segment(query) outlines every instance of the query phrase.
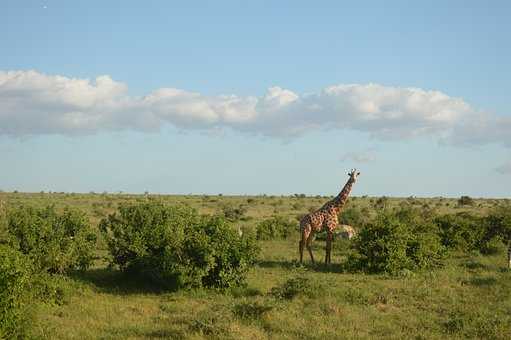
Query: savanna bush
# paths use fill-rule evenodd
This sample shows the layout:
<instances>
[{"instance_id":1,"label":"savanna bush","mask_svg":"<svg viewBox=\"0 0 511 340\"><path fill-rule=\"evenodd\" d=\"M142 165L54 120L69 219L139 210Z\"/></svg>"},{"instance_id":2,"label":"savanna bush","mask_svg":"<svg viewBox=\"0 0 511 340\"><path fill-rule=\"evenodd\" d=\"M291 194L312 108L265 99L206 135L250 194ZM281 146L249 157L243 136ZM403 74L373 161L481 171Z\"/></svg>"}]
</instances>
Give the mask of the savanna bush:
<instances>
[{"instance_id":1,"label":"savanna bush","mask_svg":"<svg viewBox=\"0 0 511 340\"><path fill-rule=\"evenodd\" d=\"M256 235L257 239L261 240L280 239L285 239L298 230L298 224L285 218L281 216L277 216L261 221L256 227Z\"/></svg>"},{"instance_id":2,"label":"savanna bush","mask_svg":"<svg viewBox=\"0 0 511 340\"><path fill-rule=\"evenodd\" d=\"M462 196L457 200L458 205L462 206L467 205L474 205L475 203L474 199L473 199L469 196Z\"/></svg>"},{"instance_id":3,"label":"savanna bush","mask_svg":"<svg viewBox=\"0 0 511 340\"><path fill-rule=\"evenodd\" d=\"M96 242L96 235L90 225L86 216L81 212L75 210L65 209L62 213L58 213L52 205L45 208L36 208L22 206L9 211L8 216L7 227L10 238L10 242L33 261L34 266L37 271L53 273L61 273L75 269L86 270L93 261Z\"/></svg>"},{"instance_id":4,"label":"savanna bush","mask_svg":"<svg viewBox=\"0 0 511 340\"><path fill-rule=\"evenodd\" d=\"M370 220L370 216L368 216L367 211L365 214L359 207L350 206L345 209L339 215L338 219L340 224L345 224L360 228Z\"/></svg>"},{"instance_id":5,"label":"savanna bush","mask_svg":"<svg viewBox=\"0 0 511 340\"><path fill-rule=\"evenodd\" d=\"M222 213L223 217L229 221L234 222L243 219L247 211L246 207L242 205L241 205L237 207L230 205L224 205L222 208Z\"/></svg>"},{"instance_id":6,"label":"savanna bush","mask_svg":"<svg viewBox=\"0 0 511 340\"><path fill-rule=\"evenodd\" d=\"M0 339L10 339L23 337L23 333L24 325L27 320L28 312L27 314L26 303L28 299L27 290L30 284L30 262L20 252L6 244L0 244Z\"/></svg>"},{"instance_id":7,"label":"savanna bush","mask_svg":"<svg viewBox=\"0 0 511 340\"><path fill-rule=\"evenodd\" d=\"M484 217L484 221L486 229L484 234L479 247L482 253L491 253L495 251L495 248L498 248L499 244L505 243L511 248L511 207L507 206L501 206L493 209L488 215Z\"/></svg>"},{"instance_id":8,"label":"savanna bush","mask_svg":"<svg viewBox=\"0 0 511 340\"><path fill-rule=\"evenodd\" d=\"M168 206L158 203L142 203L144 204L122 205L117 212L100 221L100 229L105 237L111 256L111 263L119 266L121 270L144 276L160 286L167 288L192 287L218 287L223 288L237 286L243 283L248 270L255 261L259 250L253 237L238 234L222 217L201 216L193 209L186 206Z\"/></svg>"},{"instance_id":9,"label":"savanna bush","mask_svg":"<svg viewBox=\"0 0 511 340\"><path fill-rule=\"evenodd\" d=\"M436 217L434 221L438 228L440 238L442 243L446 248L461 251L472 251L480 248L484 237L486 234L486 224L483 218L463 212L463 213L445 215Z\"/></svg>"},{"instance_id":10,"label":"savanna bush","mask_svg":"<svg viewBox=\"0 0 511 340\"><path fill-rule=\"evenodd\" d=\"M385 273L396 274L404 270L416 270L434 267L440 265L444 256L445 250L441 243L434 224L416 211L411 209L405 209L397 212L381 211L374 220L361 229L358 236L353 240L353 251L348 258L347 266L351 270L360 270L371 273Z\"/></svg>"},{"instance_id":11,"label":"savanna bush","mask_svg":"<svg viewBox=\"0 0 511 340\"><path fill-rule=\"evenodd\" d=\"M42 272L36 272L32 274L30 282L30 294L33 299L48 305L64 305L68 303L72 294L73 289L72 284L73 280L64 275L58 275Z\"/></svg>"}]
</instances>

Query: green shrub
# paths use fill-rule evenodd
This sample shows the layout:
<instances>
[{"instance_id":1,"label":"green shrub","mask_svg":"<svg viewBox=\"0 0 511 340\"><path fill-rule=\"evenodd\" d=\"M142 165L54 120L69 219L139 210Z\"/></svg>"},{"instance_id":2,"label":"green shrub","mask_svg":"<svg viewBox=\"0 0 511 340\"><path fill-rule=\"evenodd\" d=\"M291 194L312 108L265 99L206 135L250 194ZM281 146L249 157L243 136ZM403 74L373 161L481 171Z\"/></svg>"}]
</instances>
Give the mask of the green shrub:
<instances>
[{"instance_id":1,"label":"green shrub","mask_svg":"<svg viewBox=\"0 0 511 340\"><path fill-rule=\"evenodd\" d=\"M297 223L290 221L282 216L276 216L269 219L264 220L259 223L256 228L256 235L257 239L261 240L278 239L284 239L288 238L291 234L296 232L298 229Z\"/></svg>"},{"instance_id":2,"label":"green shrub","mask_svg":"<svg viewBox=\"0 0 511 340\"><path fill-rule=\"evenodd\" d=\"M241 236L227 224L223 218L201 216L193 209L183 206L167 206L157 203L146 203L121 206L118 212L101 221L100 228L106 239L111 256L111 262L125 271L130 271L151 279L155 283L166 288L193 287L230 287L242 284L249 268L255 261L258 249L253 238L245 235Z\"/></svg>"},{"instance_id":3,"label":"green shrub","mask_svg":"<svg viewBox=\"0 0 511 340\"><path fill-rule=\"evenodd\" d=\"M465 251L471 251L479 248L482 240L486 232L486 227L483 219L479 217L466 213L460 213L453 215L446 215L440 216L435 219L435 223L439 229L439 234L442 244L449 249Z\"/></svg>"},{"instance_id":4,"label":"green shrub","mask_svg":"<svg viewBox=\"0 0 511 340\"><path fill-rule=\"evenodd\" d=\"M0 339L6 339L19 338L23 336L24 325L27 318L26 304L28 297L26 292L29 286L30 270L29 261L18 251L5 244L0 244Z\"/></svg>"},{"instance_id":5,"label":"green shrub","mask_svg":"<svg viewBox=\"0 0 511 340\"><path fill-rule=\"evenodd\" d=\"M385 209L389 204L389 199L385 196L381 196L383 197L379 197L374 204L374 207L377 209Z\"/></svg>"},{"instance_id":6,"label":"green shrub","mask_svg":"<svg viewBox=\"0 0 511 340\"><path fill-rule=\"evenodd\" d=\"M229 221L233 222L241 220L243 218L247 211L246 207L245 207L241 205L237 207L236 207L229 205L224 205L222 209L222 211L223 217Z\"/></svg>"},{"instance_id":7,"label":"green shrub","mask_svg":"<svg viewBox=\"0 0 511 340\"><path fill-rule=\"evenodd\" d=\"M338 219L340 224L344 224L354 226L358 228L362 227L364 224L368 223L369 219L368 215L363 213L361 208L350 206L343 210L339 215Z\"/></svg>"},{"instance_id":8,"label":"green shrub","mask_svg":"<svg viewBox=\"0 0 511 340\"><path fill-rule=\"evenodd\" d=\"M415 270L434 267L440 265L445 251L436 232L435 225L422 217L414 210L407 209L393 213L383 211L379 213L376 219L362 228L353 243L353 250L348 259L348 268L352 270L360 270L372 273L387 273L396 274L404 270Z\"/></svg>"},{"instance_id":9,"label":"green shrub","mask_svg":"<svg viewBox=\"0 0 511 340\"><path fill-rule=\"evenodd\" d=\"M57 213L52 206L40 209L22 206L8 212L8 231L11 237L11 242L17 246L21 252L29 256L33 262L36 270L54 273L62 273L74 269L84 270L89 267L93 260L96 241L96 236L83 213L73 210L66 209L63 213Z\"/></svg>"},{"instance_id":10,"label":"green shrub","mask_svg":"<svg viewBox=\"0 0 511 340\"><path fill-rule=\"evenodd\" d=\"M41 302L52 305L63 305L68 303L71 295L71 291L70 282L74 282L66 276L51 274L43 272L44 273L32 273L30 291L31 296Z\"/></svg>"},{"instance_id":11,"label":"green shrub","mask_svg":"<svg viewBox=\"0 0 511 340\"><path fill-rule=\"evenodd\" d=\"M485 234L480 242L479 249L484 253L490 253L494 252L494 249L498 249L500 244L504 243L511 247L511 207L507 206L501 206L493 209L484 219L485 227Z\"/></svg>"}]
</instances>

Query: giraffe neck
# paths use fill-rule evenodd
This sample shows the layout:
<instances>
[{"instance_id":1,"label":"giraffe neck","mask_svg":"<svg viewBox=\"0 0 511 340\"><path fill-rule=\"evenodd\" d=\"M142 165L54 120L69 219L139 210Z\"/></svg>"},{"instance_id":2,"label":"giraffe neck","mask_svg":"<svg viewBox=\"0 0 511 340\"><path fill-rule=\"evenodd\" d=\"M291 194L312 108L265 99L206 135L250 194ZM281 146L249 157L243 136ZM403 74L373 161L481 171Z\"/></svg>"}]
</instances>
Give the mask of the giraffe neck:
<instances>
[{"instance_id":1,"label":"giraffe neck","mask_svg":"<svg viewBox=\"0 0 511 340\"><path fill-rule=\"evenodd\" d=\"M341 191L332 201L332 204L336 209L338 213L344 206L352 189L353 183L354 185L354 181L351 177L345 185Z\"/></svg>"}]
</instances>

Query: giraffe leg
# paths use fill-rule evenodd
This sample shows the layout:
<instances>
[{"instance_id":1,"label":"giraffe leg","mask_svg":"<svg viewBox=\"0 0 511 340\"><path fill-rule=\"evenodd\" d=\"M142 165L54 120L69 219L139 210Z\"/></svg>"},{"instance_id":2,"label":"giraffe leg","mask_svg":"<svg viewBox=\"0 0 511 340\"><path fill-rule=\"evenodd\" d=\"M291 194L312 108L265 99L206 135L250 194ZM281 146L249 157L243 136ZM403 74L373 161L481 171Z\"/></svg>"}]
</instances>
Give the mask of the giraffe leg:
<instances>
[{"instance_id":1,"label":"giraffe leg","mask_svg":"<svg viewBox=\"0 0 511 340\"><path fill-rule=\"evenodd\" d=\"M332 231L327 231L326 245L325 264L330 264L331 262L331 250L333 235Z\"/></svg>"},{"instance_id":2,"label":"giraffe leg","mask_svg":"<svg viewBox=\"0 0 511 340\"><path fill-rule=\"evenodd\" d=\"M304 242L303 236L302 238L299 242L299 249L300 263L304 262L303 261L303 254L304 246L305 240Z\"/></svg>"},{"instance_id":3,"label":"giraffe leg","mask_svg":"<svg viewBox=\"0 0 511 340\"><path fill-rule=\"evenodd\" d=\"M307 226L303 226L302 228L301 226L301 239L299 242L299 249L300 263L304 262L303 261L303 251L310 234L310 230Z\"/></svg>"},{"instance_id":4,"label":"giraffe leg","mask_svg":"<svg viewBox=\"0 0 511 340\"><path fill-rule=\"evenodd\" d=\"M303 240L300 240L299 243L299 260L301 264L303 261L303 246L304 248Z\"/></svg>"},{"instance_id":5,"label":"giraffe leg","mask_svg":"<svg viewBox=\"0 0 511 340\"><path fill-rule=\"evenodd\" d=\"M511 239L508 243L508 268L511 269Z\"/></svg>"},{"instance_id":6,"label":"giraffe leg","mask_svg":"<svg viewBox=\"0 0 511 340\"><path fill-rule=\"evenodd\" d=\"M312 251L311 245L313 237L313 233L311 232L309 235L309 236L306 241L306 247L310 255L312 263L315 263Z\"/></svg>"}]
</instances>

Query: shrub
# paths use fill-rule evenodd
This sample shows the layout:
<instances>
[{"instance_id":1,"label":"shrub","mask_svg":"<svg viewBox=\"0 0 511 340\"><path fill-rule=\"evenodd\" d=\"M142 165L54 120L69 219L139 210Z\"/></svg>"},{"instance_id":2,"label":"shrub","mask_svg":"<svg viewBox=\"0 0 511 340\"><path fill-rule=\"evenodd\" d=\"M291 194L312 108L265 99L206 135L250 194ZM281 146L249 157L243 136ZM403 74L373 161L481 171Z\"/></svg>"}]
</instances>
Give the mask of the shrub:
<instances>
[{"instance_id":1,"label":"shrub","mask_svg":"<svg viewBox=\"0 0 511 340\"><path fill-rule=\"evenodd\" d=\"M361 209L357 207L350 206L341 212L338 219L340 224L345 224L358 227L357 228L361 227L369 221L369 217L367 214L363 213Z\"/></svg>"},{"instance_id":2,"label":"shrub","mask_svg":"<svg viewBox=\"0 0 511 340\"><path fill-rule=\"evenodd\" d=\"M475 202L474 201L470 196L461 196L458 200L458 205L462 206L467 205L474 205Z\"/></svg>"},{"instance_id":3,"label":"shrub","mask_svg":"<svg viewBox=\"0 0 511 340\"><path fill-rule=\"evenodd\" d=\"M229 221L233 222L241 220L243 218L247 211L246 207L245 207L241 205L238 207L234 207L229 205L225 205L222 209L223 217Z\"/></svg>"},{"instance_id":4,"label":"shrub","mask_svg":"<svg viewBox=\"0 0 511 340\"><path fill-rule=\"evenodd\" d=\"M29 256L33 262L37 271L47 271L51 273L62 273L74 269L79 269L83 270L89 267L93 260L96 241L96 236L83 213L67 209L62 213L57 213L52 206L40 209L22 206L8 212L8 231L11 237L11 242L15 244L21 252Z\"/></svg>"},{"instance_id":5,"label":"shrub","mask_svg":"<svg viewBox=\"0 0 511 340\"><path fill-rule=\"evenodd\" d=\"M389 202L389 199L385 196L381 196L383 197L378 198L375 203L374 205L376 209L384 209L388 206Z\"/></svg>"},{"instance_id":6,"label":"shrub","mask_svg":"<svg viewBox=\"0 0 511 340\"><path fill-rule=\"evenodd\" d=\"M486 229L479 246L480 250L485 253L490 253L494 248L498 248L498 243L506 243L511 249L511 207L502 206L493 209L484 219Z\"/></svg>"},{"instance_id":7,"label":"shrub","mask_svg":"<svg viewBox=\"0 0 511 340\"><path fill-rule=\"evenodd\" d=\"M304 208L304 204L301 202L297 202L292 204L292 209L295 210L300 210Z\"/></svg>"},{"instance_id":8,"label":"shrub","mask_svg":"<svg viewBox=\"0 0 511 340\"><path fill-rule=\"evenodd\" d=\"M241 236L227 224L223 218L201 216L194 210L185 206L167 206L157 203L146 203L121 206L118 212L101 221L100 228L106 239L111 256L111 262L125 271L130 271L151 279L155 283L166 288L193 287L230 287L242 284L249 268L255 261L258 251L254 238L245 235Z\"/></svg>"},{"instance_id":9,"label":"shrub","mask_svg":"<svg viewBox=\"0 0 511 340\"><path fill-rule=\"evenodd\" d=\"M353 248L354 252L348 257L348 267L352 270L361 270L372 273L379 273L383 272L396 274L404 270L415 270L434 267L441 264L444 253L444 248L441 244L438 236L435 231L435 225L418 215L412 210L407 209L396 213L380 212L376 219L361 229L358 236L354 239Z\"/></svg>"},{"instance_id":10,"label":"shrub","mask_svg":"<svg viewBox=\"0 0 511 340\"><path fill-rule=\"evenodd\" d=\"M67 277L67 276L51 274L43 272L44 273L33 273L30 282L31 297L46 304L57 305L63 305L68 303L71 295L71 291L70 282L74 282Z\"/></svg>"},{"instance_id":11,"label":"shrub","mask_svg":"<svg viewBox=\"0 0 511 340\"><path fill-rule=\"evenodd\" d=\"M269 219L264 220L259 223L256 228L256 235L257 239L261 240L278 239L285 239L289 237L292 233L297 231L297 223L290 221L282 216L276 216Z\"/></svg>"},{"instance_id":12,"label":"shrub","mask_svg":"<svg viewBox=\"0 0 511 340\"><path fill-rule=\"evenodd\" d=\"M446 215L440 216L435 219L435 223L439 229L439 234L442 244L449 249L468 251L474 250L479 248L482 240L486 232L485 224L482 218L465 213L459 213L454 215Z\"/></svg>"},{"instance_id":13,"label":"shrub","mask_svg":"<svg viewBox=\"0 0 511 340\"><path fill-rule=\"evenodd\" d=\"M27 301L26 290L29 284L30 270L29 263L20 252L5 244L0 244L0 338L4 339L19 338L23 336L23 327L27 318L26 301Z\"/></svg>"}]
</instances>

